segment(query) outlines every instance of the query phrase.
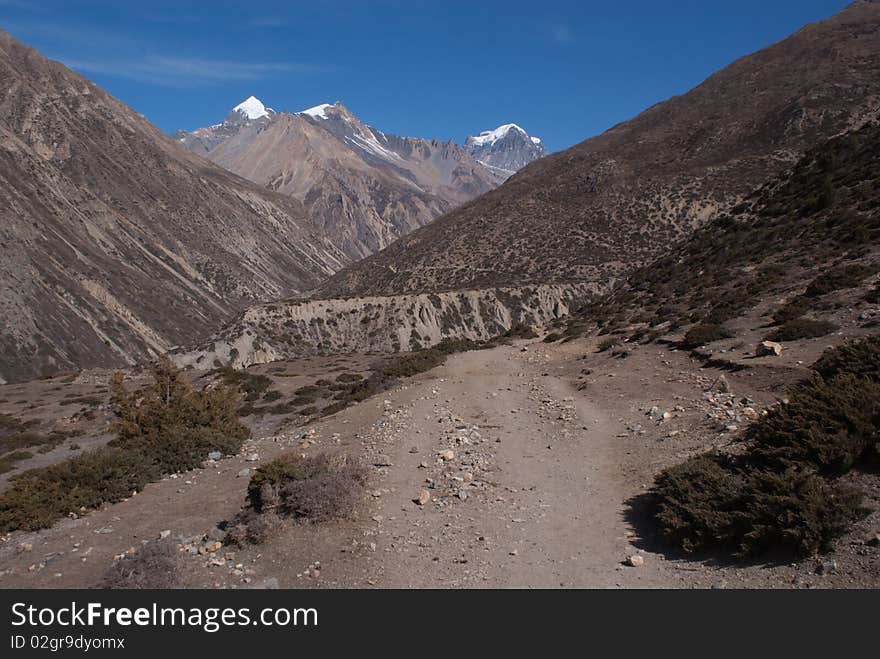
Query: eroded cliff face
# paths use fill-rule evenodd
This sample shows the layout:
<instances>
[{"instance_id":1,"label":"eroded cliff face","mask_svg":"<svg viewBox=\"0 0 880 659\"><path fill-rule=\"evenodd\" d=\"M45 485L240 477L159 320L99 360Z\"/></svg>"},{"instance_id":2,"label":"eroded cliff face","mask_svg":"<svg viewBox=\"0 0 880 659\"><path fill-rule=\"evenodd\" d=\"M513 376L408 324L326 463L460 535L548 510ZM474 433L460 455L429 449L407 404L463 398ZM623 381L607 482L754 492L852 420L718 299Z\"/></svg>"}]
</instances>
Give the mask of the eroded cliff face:
<instances>
[{"instance_id":1,"label":"eroded cliff face","mask_svg":"<svg viewBox=\"0 0 880 659\"><path fill-rule=\"evenodd\" d=\"M194 349L175 351L173 358L179 365L207 369L229 364L236 368L298 357L322 354L367 353L385 353L415 350L431 346L445 339L488 340L516 326L542 326L568 315L575 302L602 291L606 287L595 284L544 285L515 288L469 290L424 294L317 300L292 300L252 307L210 341Z\"/></svg>"}]
</instances>

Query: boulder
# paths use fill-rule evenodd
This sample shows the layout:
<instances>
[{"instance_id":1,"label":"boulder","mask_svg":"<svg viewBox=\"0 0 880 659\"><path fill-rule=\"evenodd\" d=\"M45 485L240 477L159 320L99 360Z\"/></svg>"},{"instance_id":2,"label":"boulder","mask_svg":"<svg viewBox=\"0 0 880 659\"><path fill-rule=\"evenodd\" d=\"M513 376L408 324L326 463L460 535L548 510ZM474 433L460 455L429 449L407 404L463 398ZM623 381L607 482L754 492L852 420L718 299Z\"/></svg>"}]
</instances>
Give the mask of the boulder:
<instances>
[{"instance_id":1,"label":"boulder","mask_svg":"<svg viewBox=\"0 0 880 659\"><path fill-rule=\"evenodd\" d=\"M767 356L781 356L783 346L779 343L771 341L762 341L757 347L756 352L756 356L760 357Z\"/></svg>"}]
</instances>

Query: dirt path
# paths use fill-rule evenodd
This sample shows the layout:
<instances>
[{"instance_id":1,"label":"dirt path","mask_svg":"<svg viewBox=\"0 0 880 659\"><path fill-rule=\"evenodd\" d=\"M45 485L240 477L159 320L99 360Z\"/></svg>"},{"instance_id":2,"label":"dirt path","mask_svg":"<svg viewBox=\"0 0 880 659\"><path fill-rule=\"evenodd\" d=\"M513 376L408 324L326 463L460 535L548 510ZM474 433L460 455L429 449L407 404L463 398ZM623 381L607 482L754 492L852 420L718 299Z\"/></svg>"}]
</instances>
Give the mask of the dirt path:
<instances>
[{"instance_id":1,"label":"dirt path","mask_svg":"<svg viewBox=\"0 0 880 659\"><path fill-rule=\"evenodd\" d=\"M658 346L633 347L626 360L595 352L594 346L579 342L555 345L534 342L527 346L504 346L450 356L445 365L415 377L386 392L304 428L257 431L240 455L149 485L135 497L34 534L15 534L0 544L0 587L88 587L96 584L115 556L167 531L181 548L182 580L185 587L246 588L271 583L284 588L478 588L875 587L880 577L880 551L863 540L876 530L880 513L873 514L838 542L835 554L794 564L740 566L664 556L632 527L629 503L644 491L659 470L695 452L730 442L729 425L743 422L753 399L758 409L772 403L781 378L778 371L754 369L726 375L730 393L713 393L721 371L705 369L690 355ZM233 516L243 504L250 470L279 453L293 450L308 453L331 449L362 457L372 470L367 500L355 520L325 524L288 524L267 544L206 554L194 552L195 547L221 538L215 524ZM639 554L645 559L641 567L625 566L626 557ZM415 503L424 489L431 500Z\"/></svg>"},{"instance_id":2,"label":"dirt path","mask_svg":"<svg viewBox=\"0 0 880 659\"><path fill-rule=\"evenodd\" d=\"M388 400L387 423L367 445L377 463L390 462L394 466L383 468L376 514L379 557L373 561L370 582L388 587L616 587L635 584L647 574L621 565L624 558L637 551L630 543L631 530L624 520L624 503L627 497L618 424L589 400L577 395L563 379L542 374L547 360L512 346L454 356L427 381L402 393L401 401ZM412 501L426 487L433 500L424 506ZM439 453L451 449L456 456L447 462Z\"/></svg>"}]
</instances>

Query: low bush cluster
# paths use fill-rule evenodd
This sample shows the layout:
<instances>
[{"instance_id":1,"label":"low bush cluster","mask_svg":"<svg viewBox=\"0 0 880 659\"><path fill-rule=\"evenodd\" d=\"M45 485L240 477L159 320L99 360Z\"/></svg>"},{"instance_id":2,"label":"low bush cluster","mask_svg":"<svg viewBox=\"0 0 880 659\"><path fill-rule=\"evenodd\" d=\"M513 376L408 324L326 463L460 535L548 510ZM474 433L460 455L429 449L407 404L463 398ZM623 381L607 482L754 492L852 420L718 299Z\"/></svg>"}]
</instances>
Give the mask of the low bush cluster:
<instances>
[{"instance_id":1,"label":"low bush cluster","mask_svg":"<svg viewBox=\"0 0 880 659\"><path fill-rule=\"evenodd\" d=\"M831 322L807 318L794 318L783 323L766 337L767 340L776 341L788 341L825 336L838 330L839 326Z\"/></svg>"},{"instance_id":2,"label":"low bush cluster","mask_svg":"<svg viewBox=\"0 0 880 659\"><path fill-rule=\"evenodd\" d=\"M104 575L99 587L106 589L171 589L180 588L177 553L173 543L167 539L149 541L133 553L115 561Z\"/></svg>"},{"instance_id":3,"label":"low bush cluster","mask_svg":"<svg viewBox=\"0 0 880 659\"><path fill-rule=\"evenodd\" d=\"M681 344L682 348L691 349L700 347L712 342L732 337L734 335L730 331L721 325L708 323L704 323L693 326L686 334Z\"/></svg>"},{"instance_id":4,"label":"low bush cluster","mask_svg":"<svg viewBox=\"0 0 880 659\"><path fill-rule=\"evenodd\" d=\"M114 378L111 399L117 416L116 437L105 447L50 466L30 470L15 476L10 487L0 495L0 532L43 529L70 513L121 500L166 474L189 470L201 464L209 452L237 453L250 431L237 420L237 395L223 385L196 392L169 360L163 358L153 369L153 383L145 392L127 392L119 375Z\"/></svg>"},{"instance_id":5,"label":"low bush cluster","mask_svg":"<svg viewBox=\"0 0 880 659\"><path fill-rule=\"evenodd\" d=\"M257 469L249 482L246 506L227 527L227 543L241 546L248 543L259 544L265 541L283 518L299 519L320 522L351 517L361 499L367 479L367 470L345 456L322 453L311 457L294 454L284 455Z\"/></svg>"},{"instance_id":6,"label":"low bush cluster","mask_svg":"<svg viewBox=\"0 0 880 659\"><path fill-rule=\"evenodd\" d=\"M689 552L722 548L742 558L771 550L803 556L825 549L864 514L861 493L840 483L839 477L876 458L876 445L880 431L880 337L874 337L827 352L813 367L815 375L791 389L788 404L776 407L749 427L742 436L745 450L741 455L707 454L661 472L653 486L654 519L661 536Z\"/></svg>"}]
</instances>

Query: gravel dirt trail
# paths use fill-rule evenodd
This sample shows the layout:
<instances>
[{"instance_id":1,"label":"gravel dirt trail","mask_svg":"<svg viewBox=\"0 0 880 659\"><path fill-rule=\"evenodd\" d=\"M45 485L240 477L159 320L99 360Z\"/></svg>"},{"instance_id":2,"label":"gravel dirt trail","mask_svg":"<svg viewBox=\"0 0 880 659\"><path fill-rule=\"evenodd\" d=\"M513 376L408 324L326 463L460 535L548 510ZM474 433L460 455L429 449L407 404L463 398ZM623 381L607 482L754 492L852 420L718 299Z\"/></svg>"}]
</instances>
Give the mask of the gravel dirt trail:
<instances>
[{"instance_id":1,"label":"gravel dirt trail","mask_svg":"<svg viewBox=\"0 0 880 659\"><path fill-rule=\"evenodd\" d=\"M456 355L433 373L434 377L404 392L404 400L387 402L389 422L369 448L377 463L392 463L382 471L378 510L374 515L381 539L372 582L386 587L618 587L647 576L621 564L627 555L637 551L629 543L632 533L624 519L624 505L628 495L617 422L559 378L545 374L546 358L518 348L505 347ZM424 487L432 500L421 505L413 501Z\"/></svg>"}]
</instances>

